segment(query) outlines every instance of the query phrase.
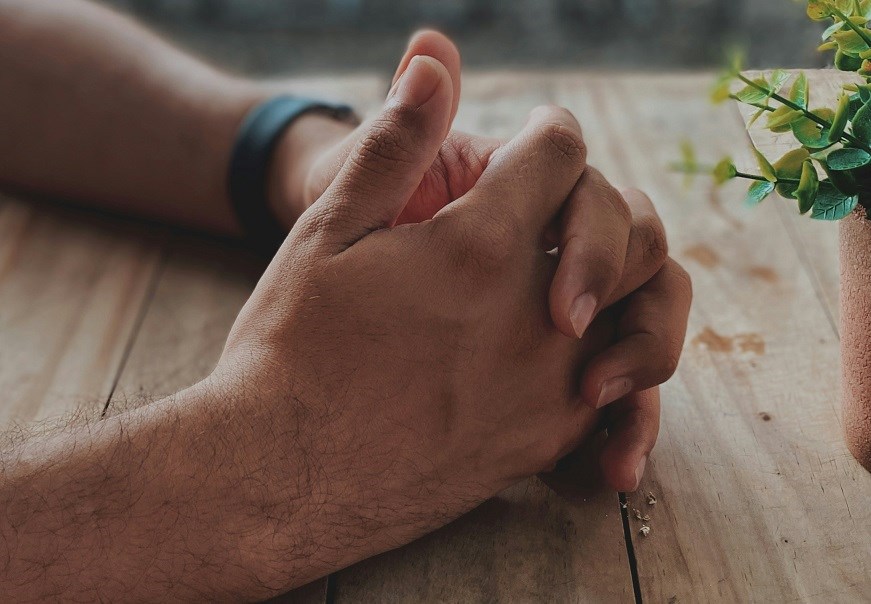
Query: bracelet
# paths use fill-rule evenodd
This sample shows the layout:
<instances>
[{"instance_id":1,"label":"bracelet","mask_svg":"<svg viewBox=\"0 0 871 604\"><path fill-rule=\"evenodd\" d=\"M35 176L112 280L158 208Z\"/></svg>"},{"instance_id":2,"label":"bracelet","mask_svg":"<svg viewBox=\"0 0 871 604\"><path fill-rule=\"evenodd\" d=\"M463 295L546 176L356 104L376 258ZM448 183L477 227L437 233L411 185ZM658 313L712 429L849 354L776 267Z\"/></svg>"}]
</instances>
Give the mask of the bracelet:
<instances>
[{"instance_id":1,"label":"bracelet","mask_svg":"<svg viewBox=\"0 0 871 604\"><path fill-rule=\"evenodd\" d=\"M337 119L348 120L354 117L353 111L349 106L332 104L317 100L300 97L279 96L261 103L248 113L240 127L232 152L228 175L229 196L236 215L248 238L255 247L272 254L279 248L287 234L270 208L267 190L268 171L275 148L281 135L297 118L306 113L315 111L322 112Z\"/></svg>"}]
</instances>

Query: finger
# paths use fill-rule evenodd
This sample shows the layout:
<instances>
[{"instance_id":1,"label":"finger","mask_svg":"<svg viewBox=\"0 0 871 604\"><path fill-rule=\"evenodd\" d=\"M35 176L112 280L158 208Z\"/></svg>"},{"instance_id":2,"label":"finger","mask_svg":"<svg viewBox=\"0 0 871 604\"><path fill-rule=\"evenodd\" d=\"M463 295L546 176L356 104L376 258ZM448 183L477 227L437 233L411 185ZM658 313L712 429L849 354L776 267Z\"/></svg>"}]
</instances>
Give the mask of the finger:
<instances>
[{"instance_id":1,"label":"finger","mask_svg":"<svg viewBox=\"0 0 871 604\"><path fill-rule=\"evenodd\" d=\"M445 66L450 76L453 87L453 99L451 115L452 122L458 110L461 88L461 57L459 51L455 45L448 37L441 33L433 30L422 30L413 35L396 71L392 81L393 86L407 68L412 58L419 55L435 58Z\"/></svg>"},{"instance_id":2,"label":"finger","mask_svg":"<svg viewBox=\"0 0 871 604\"><path fill-rule=\"evenodd\" d=\"M631 210L621 194L596 169L588 167L574 188L563 210L560 244L560 262L550 291L550 307L553 321L565 336L581 338L597 313L610 298L623 274L632 222Z\"/></svg>"},{"instance_id":3,"label":"finger","mask_svg":"<svg viewBox=\"0 0 871 604\"><path fill-rule=\"evenodd\" d=\"M580 126L568 110L544 105L533 110L525 127L516 137L497 150L491 157L487 167L473 189L449 208L452 211L476 211L492 231L503 237L525 238L538 247L547 226L555 217L584 171L586 158L586 150Z\"/></svg>"},{"instance_id":4,"label":"finger","mask_svg":"<svg viewBox=\"0 0 871 604\"><path fill-rule=\"evenodd\" d=\"M392 81L389 96L395 92L396 83L405 72L414 56L427 56L435 59L444 65L448 72L453 87L452 104L450 115L451 124L456 115L459 103L461 79L461 61L459 51L450 39L438 32L431 30L423 30L412 36L406 51L400 61ZM332 175L336 174L365 133L364 129L359 129L346 140L336 152L335 170ZM334 180L330 177L325 184Z\"/></svg>"},{"instance_id":5,"label":"finger","mask_svg":"<svg viewBox=\"0 0 871 604\"><path fill-rule=\"evenodd\" d=\"M391 226L400 214L436 157L448 133L452 92L450 78L442 64L430 57L414 57L380 114L372 121L324 195L314 206L315 211L310 219L317 223L322 234L334 238L337 244L347 247L373 230Z\"/></svg>"},{"instance_id":6,"label":"finger","mask_svg":"<svg viewBox=\"0 0 871 604\"><path fill-rule=\"evenodd\" d=\"M629 492L637 490L646 468L649 457L658 437L660 422L660 393L658 387L649 390L629 395L613 405L609 409L608 434L600 455L600 464L604 479L609 486L618 491Z\"/></svg>"},{"instance_id":7,"label":"finger","mask_svg":"<svg viewBox=\"0 0 871 604\"><path fill-rule=\"evenodd\" d=\"M438 157L396 223L399 224L418 223L431 219L449 203L462 196L472 189L488 163L491 155L502 143L497 139L471 135L454 130L450 132L441 149Z\"/></svg>"},{"instance_id":8,"label":"finger","mask_svg":"<svg viewBox=\"0 0 871 604\"><path fill-rule=\"evenodd\" d=\"M608 306L623 299L647 282L658 273L668 259L668 245L664 226L652 202L646 194L636 189L624 189L620 191L631 211L632 221L622 275L604 306Z\"/></svg>"},{"instance_id":9,"label":"finger","mask_svg":"<svg viewBox=\"0 0 871 604\"><path fill-rule=\"evenodd\" d=\"M641 391L663 383L674 374L682 351L692 296L691 281L686 272L674 260L669 260L654 278L630 296L618 324L617 343L593 358L585 368L581 381L581 393L584 401L597 409L610 404L631 392Z\"/></svg>"}]
</instances>

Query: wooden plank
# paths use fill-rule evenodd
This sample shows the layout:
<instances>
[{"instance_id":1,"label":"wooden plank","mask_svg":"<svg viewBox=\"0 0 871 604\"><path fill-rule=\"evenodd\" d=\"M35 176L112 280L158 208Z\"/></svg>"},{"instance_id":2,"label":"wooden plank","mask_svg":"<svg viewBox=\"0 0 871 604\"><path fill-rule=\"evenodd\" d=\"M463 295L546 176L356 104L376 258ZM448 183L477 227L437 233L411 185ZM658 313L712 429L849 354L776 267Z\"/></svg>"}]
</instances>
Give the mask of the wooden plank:
<instances>
[{"instance_id":1,"label":"wooden plank","mask_svg":"<svg viewBox=\"0 0 871 604\"><path fill-rule=\"evenodd\" d=\"M175 234L172 239L156 290L107 412L116 413L169 395L202 379L210 373L219 357L230 328L266 265L264 261L231 242L212 240L187 234ZM277 81L272 84L276 90L330 97L351 102L364 114L376 107L387 92L387 82L383 77L363 75L339 78L311 78ZM328 580L323 579L272 601L303 603L325 602Z\"/></svg>"},{"instance_id":2,"label":"wooden plank","mask_svg":"<svg viewBox=\"0 0 871 604\"><path fill-rule=\"evenodd\" d=\"M773 202L751 211L741 207L742 187L735 185L713 195L710 183L699 181L688 190L666 169L682 138L696 141L705 160L731 153L749 161L746 138L734 107L711 108L706 104L708 76L636 76L609 80L562 82L562 100L571 107L579 98L594 97L593 119L604 121L611 141L605 173L618 173L652 194L668 228L673 251L694 275L696 296L684 358L677 377L665 387L662 431L642 488L656 494L657 504L648 507L638 495L629 504L652 516L650 536L640 537L634 518L631 532L643 599L649 601L862 601L871 598L871 479L850 456L841 439L837 410L838 344L812 280L802 264Z\"/></svg>"},{"instance_id":3,"label":"wooden plank","mask_svg":"<svg viewBox=\"0 0 871 604\"><path fill-rule=\"evenodd\" d=\"M97 417L107 400L155 274L162 232L119 220L59 206L3 198L0 202L0 390L2 397L0 424L7 426L12 422L23 424L77 411L89 417Z\"/></svg>"},{"instance_id":4,"label":"wooden plank","mask_svg":"<svg viewBox=\"0 0 871 604\"><path fill-rule=\"evenodd\" d=\"M442 530L405 547L352 567L336 576L336 602L379 601L404 602L527 601L585 601L632 602L633 592L617 494L604 492L586 495L555 494L536 478L509 489ZM506 72L465 75L460 111L454 124L458 129L498 137L511 137L522 127L529 109L552 100L553 76Z\"/></svg>"}]
</instances>

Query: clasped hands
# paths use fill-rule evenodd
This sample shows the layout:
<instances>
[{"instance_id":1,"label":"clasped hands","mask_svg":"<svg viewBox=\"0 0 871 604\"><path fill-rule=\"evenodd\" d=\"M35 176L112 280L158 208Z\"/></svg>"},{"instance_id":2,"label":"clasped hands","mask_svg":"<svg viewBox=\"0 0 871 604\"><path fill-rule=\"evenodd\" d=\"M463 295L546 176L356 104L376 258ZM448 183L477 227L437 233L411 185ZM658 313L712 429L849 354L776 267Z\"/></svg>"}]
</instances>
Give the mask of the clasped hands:
<instances>
[{"instance_id":1,"label":"clasped hands","mask_svg":"<svg viewBox=\"0 0 871 604\"><path fill-rule=\"evenodd\" d=\"M318 526L346 527L319 540L345 564L403 543L449 521L522 478L543 473L605 426L609 434L599 456L604 479L616 490L636 490L659 430L659 385L674 373L684 339L692 289L686 272L668 257L663 227L649 199L637 190L618 191L586 163L585 145L578 122L568 111L552 107L534 109L524 129L508 143L450 132L459 99L460 67L456 48L442 35L426 32L413 38L382 111L373 119L308 159L303 171L278 180L277 189L302 213L235 323L218 367L202 386L217 394L246 392L251 401L250 421L285 427L292 437L247 461L269 475L277 507L301 478L287 468L306 463L305 493L293 497L295 524L316 513ZM287 533L285 547L298 547L298 537Z\"/></svg>"}]
</instances>

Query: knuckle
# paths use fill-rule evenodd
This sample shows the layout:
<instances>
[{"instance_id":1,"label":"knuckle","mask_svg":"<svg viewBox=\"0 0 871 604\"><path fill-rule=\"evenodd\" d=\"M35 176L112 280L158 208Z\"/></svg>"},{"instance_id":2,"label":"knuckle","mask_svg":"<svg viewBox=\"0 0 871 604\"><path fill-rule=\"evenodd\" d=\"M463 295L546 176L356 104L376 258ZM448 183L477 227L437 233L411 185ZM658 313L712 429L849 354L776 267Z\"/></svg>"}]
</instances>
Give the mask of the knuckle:
<instances>
[{"instance_id":1,"label":"knuckle","mask_svg":"<svg viewBox=\"0 0 871 604\"><path fill-rule=\"evenodd\" d=\"M635 223L641 242L645 261L655 265L659 268L663 266L668 257L669 249L666 234L663 226L659 220L651 216L649 216Z\"/></svg>"},{"instance_id":2,"label":"knuckle","mask_svg":"<svg viewBox=\"0 0 871 604\"><path fill-rule=\"evenodd\" d=\"M662 382L664 382L671 378L676 372L678 368L681 354L681 345L676 342L671 342L667 345L667 349L663 352L660 370L660 378Z\"/></svg>"},{"instance_id":3,"label":"knuckle","mask_svg":"<svg viewBox=\"0 0 871 604\"><path fill-rule=\"evenodd\" d=\"M555 121L544 123L539 129L538 136L541 144L555 160L575 164L582 164L586 159L587 152L585 143L580 133L566 125Z\"/></svg>"}]
</instances>

